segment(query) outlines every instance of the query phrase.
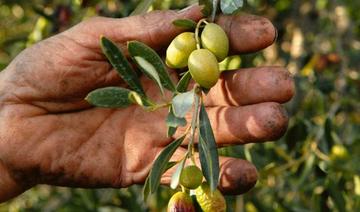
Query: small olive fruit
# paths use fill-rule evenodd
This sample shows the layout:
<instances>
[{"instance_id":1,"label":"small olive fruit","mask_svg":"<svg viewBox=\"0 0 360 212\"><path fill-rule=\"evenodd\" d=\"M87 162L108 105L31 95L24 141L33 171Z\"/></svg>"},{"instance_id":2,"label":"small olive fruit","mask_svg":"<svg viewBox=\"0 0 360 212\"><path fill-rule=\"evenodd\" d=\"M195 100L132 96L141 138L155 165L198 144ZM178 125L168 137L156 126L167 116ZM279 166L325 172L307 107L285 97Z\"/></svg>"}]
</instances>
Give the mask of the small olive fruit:
<instances>
[{"instance_id":1,"label":"small olive fruit","mask_svg":"<svg viewBox=\"0 0 360 212\"><path fill-rule=\"evenodd\" d=\"M196 189L202 182L203 176L201 171L197 166L193 165L189 166L188 166L183 169L180 176L180 184L189 189Z\"/></svg>"},{"instance_id":2,"label":"small olive fruit","mask_svg":"<svg viewBox=\"0 0 360 212\"><path fill-rule=\"evenodd\" d=\"M215 85L218 80L220 75L219 66L216 58L209 50L205 49L199 49L192 52L189 57L188 64L189 69L193 79L201 86L208 89Z\"/></svg>"},{"instance_id":3,"label":"small olive fruit","mask_svg":"<svg viewBox=\"0 0 360 212\"><path fill-rule=\"evenodd\" d=\"M214 192L212 192L208 183L204 182L195 191L196 198L201 208L204 212L225 212L226 210L226 203L224 198L220 191L216 189Z\"/></svg>"},{"instance_id":4,"label":"small olive fruit","mask_svg":"<svg viewBox=\"0 0 360 212\"><path fill-rule=\"evenodd\" d=\"M224 71L231 70L235 70L240 68L241 66L241 57L238 55L233 55L235 56L230 56L225 58L224 60L219 63L219 68L221 72Z\"/></svg>"},{"instance_id":5,"label":"small olive fruit","mask_svg":"<svg viewBox=\"0 0 360 212\"><path fill-rule=\"evenodd\" d=\"M196 49L196 45L195 34L191 32L184 32L175 37L168 47L166 53L166 64L171 68L183 68L187 66L188 62L189 54Z\"/></svg>"},{"instance_id":6,"label":"small olive fruit","mask_svg":"<svg viewBox=\"0 0 360 212\"><path fill-rule=\"evenodd\" d=\"M178 192L174 194L169 201L168 205L167 212L195 212L195 209L191 198L188 193L182 192Z\"/></svg>"},{"instance_id":7,"label":"small olive fruit","mask_svg":"<svg viewBox=\"0 0 360 212\"><path fill-rule=\"evenodd\" d=\"M213 23L208 23L204 28L201 35L201 41L202 47L207 49L211 51L216 57L218 61L221 61L225 59L228 54L229 48L229 40L224 30L218 25Z\"/></svg>"},{"instance_id":8,"label":"small olive fruit","mask_svg":"<svg viewBox=\"0 0 360 212\"><path fill-rule=\"evenodd\" d=\"M347 159L349 156L347 149L342 145L337 144L333 146L332 145L330 157L333 160L341 160L339 161Z\"/></svg>"}]
</instances>

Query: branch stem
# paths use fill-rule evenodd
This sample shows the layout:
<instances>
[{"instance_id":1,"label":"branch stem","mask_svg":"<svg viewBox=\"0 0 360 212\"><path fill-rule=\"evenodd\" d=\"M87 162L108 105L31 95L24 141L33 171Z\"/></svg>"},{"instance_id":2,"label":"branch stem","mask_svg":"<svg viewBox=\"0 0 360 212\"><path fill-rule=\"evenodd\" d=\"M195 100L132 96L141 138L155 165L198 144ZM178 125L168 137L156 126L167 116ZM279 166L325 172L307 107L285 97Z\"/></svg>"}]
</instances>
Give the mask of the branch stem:
<instances>
[{"instance_id":1,"label":"branch stem","mask_svg":"<svg viewBox=\"0 0 360 212\"><path fill-rule=\"evenodd\" d=\"M199 37L199 30L201 26L202 23L207 23L205 18L203 19L201 19L197 24L195 31L195 35L196 45L197 49L201 49L201 43Z\"/></svg>"}]
</instances>

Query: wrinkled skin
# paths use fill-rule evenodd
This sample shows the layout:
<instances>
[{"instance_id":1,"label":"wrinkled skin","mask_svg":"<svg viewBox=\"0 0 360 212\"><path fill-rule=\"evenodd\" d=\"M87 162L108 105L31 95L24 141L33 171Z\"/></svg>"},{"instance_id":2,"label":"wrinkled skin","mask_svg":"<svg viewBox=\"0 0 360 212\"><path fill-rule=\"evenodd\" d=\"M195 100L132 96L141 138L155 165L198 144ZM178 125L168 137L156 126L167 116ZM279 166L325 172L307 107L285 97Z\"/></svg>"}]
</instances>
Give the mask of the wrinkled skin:
<instances>
[{"instance_id":1,"label":"wrinkled skin","mask_svg":"<svg viewBox=\"0 0 360 212\"><path fill-rule=\"evenodd\" d=\"M113 85L125 86L102 54L99 45L99 35L105 35L122 46L129 40L138 40L146 43L161 52L181 30L171 25L172 20L180 18L190 18L196 21L201 18L200 8L196 6L179 12L170 11L154 12L144 16L136 16L123 19L95 18L85 21L62 33L40 42L19 54L5 70L0 73L0 202L11 198L38 184L45 184L78 187L114 187L118 188L143 183L154 160L161 150L175 138L166 138L165 118L167 111L164 109L149 113L136 106L132 106L124 109L111 109L93 108L83 100L87 93L97 88ZM280 67L261 67L263 68L246 69L225 73L206 97L205 101L218 144L223 145L232 145L278 139L286 130L288 118L281 104L291 99L294 91L293 82L287 71ZM241 53L257 51L270 45L276 37L276 31L270 22L264 18L248 15L234 17L220 17L218 22L228 34L232 53ZM221 177L219 189L226 193L236 194L245 192L255 185L257 174L255 167L245 160L224 157L220 159L221 165ZM143 85L148 95L155 99L160 99L157 86L149 80L142 78ZM181 147L175 154L173 159L179 159L186 150ZM162 183L168 184L172 169L163 176ZM185 130L180 128L178 134Z\"/></svg>"}]
</instances>

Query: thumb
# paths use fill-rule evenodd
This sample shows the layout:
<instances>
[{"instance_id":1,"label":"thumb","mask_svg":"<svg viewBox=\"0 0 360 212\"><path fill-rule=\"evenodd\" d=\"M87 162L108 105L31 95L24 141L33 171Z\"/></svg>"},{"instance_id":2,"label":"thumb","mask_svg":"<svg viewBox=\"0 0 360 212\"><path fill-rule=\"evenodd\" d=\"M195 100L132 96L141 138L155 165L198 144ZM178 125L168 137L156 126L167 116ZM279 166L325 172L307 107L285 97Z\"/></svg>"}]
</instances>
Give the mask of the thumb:
<instances>
[{"instance_id":1,"label":"thumb","mask_svg":"<svg viewBox=\"0 0 360 212\"><path fill-rule=\"evenodd\" d=\"M91 18L83 22L70 30L69 30L64 33L71 33L68 35L84 46L94 49L99 49L99 37L102 35L109 38L119 44L123 44L128 41L133 40L137 40L145 43L155 49L160 49L170 43L173 38L183 30L180 28L173 25L172 22L177 19L190 19L197 21L202 18L201 7L197 5L193 5L179 11L168 10L164 11L155 11L142 15L132 16L120 19L113 18L97 17Z\"/></svg>"}]
</instances>

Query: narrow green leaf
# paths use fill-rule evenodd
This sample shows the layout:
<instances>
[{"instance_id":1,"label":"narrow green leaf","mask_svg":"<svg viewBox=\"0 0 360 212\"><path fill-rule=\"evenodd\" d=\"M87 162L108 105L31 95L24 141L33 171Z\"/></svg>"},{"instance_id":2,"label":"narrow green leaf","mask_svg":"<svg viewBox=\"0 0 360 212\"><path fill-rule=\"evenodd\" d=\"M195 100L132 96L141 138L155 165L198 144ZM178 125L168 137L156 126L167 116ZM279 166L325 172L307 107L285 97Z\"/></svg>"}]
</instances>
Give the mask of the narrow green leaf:
<instances>
[{"instance_id":1,"label":"narrow green leaf","mask_svg":"<svg viewBox=\"0 0 360 212\"><path fill-rule=\"evenodd\" d=\"M212 12L213 8L212 0L200 0L198 1L200 6L201 4L203 7L202 12L204 16L210 16Z\"/></svg>"},{"instance_id":2,"label":"narrow green leaf","mask_svg":"<svg viewBox=\"0 0 360 212\"><path fill-rule=\"evenodd\" d=\"M154 193L157 189L160 184L161 175L166 171L167 164L169 160L178 147L180 146L183 141L185 137L185 136L182 137L172 142L166 147L165 148L156 159L151 170L149 175L150 193Z\"/></svg>"},{"instance_id":3,"label":"narrow green leaf","mask_svg":"<svg viewBox=\"0 0 360 212\"><path fill-rule=\"evenodd\" d=\"M178 92L185 92L187 89L189 85L191 79L191 75L189 71L187 71L181 78L178 83L176 88Z\"/></svg>"},{"instance_id":4,"label":"narrow green leaf","mask_svg":"<svg viewBox=\"0 0 360 212\"><path fill-rule=\"evenodd\" d=\"M103 88L97 89L89 93L85 99L86 100L91 104L95 106L101 107L112 108L119 108L126 107L132 104L132 103L129 99L129 95L131 91L127 89L119 87L105 87L107 88Z\"/></svg>"},{"instance_id":5,"label":"narrow green leaf","mask_svg":"<svg viewBox=\"0 0 360 212\"><path fill-rule=\"evenodd\" d=\"M144 99L137 93L133 91L131 91L128 96L129 101L131 101L133 103L140 105L140 106L144 106Z\"/></svg>"},{"instance_id":6,"label":"narrow green leaf","mask_svg":"<svg viewBox=\"0 0 360 212\"><path fill-rule=\"evenodd\" d=\"M178 19L172 22L175 26L180 27L186 29L195 29L197 24L193 20L189 19Z\"/></svg>"},{"instance_id":7,"label":"narrow green leaf","mask_svg":"<svg viewBox=\"0 0 360 212\"><path fill-rule=\"evenodd\" d=\"M169 90L173 92L175 92L176 91L175 86L170 77L163 62L158 54L151 48L143 43L136 41L132 41L128 43L128 50L131 56L134 57L139 56L143 58L153 66L157 72L160 78L162 85Z\"/></svg>"},{"instance_id":8,"label":"narrow green leaf","mask_svg":"<svg viewBox=\"0 0 360 212\"><path fill-rule=\"evenodd\" d=\"M150 189L149 176L148 176L145 181L145 183L143 187L143 200L146 201L150 193Z\"/></svg>"},{"instance_id":9,"label":"narrow green leaf","mask_svg":"<svg viewBox=\"0 0 360 212\"><path fill-rule=\"evenodd\" d=\"M159 87L162 94L164 94L163 86L162 86L159 75L158 74L153 65L151 64L143 58L139 56L135 56L134 58L136 62L140 67L141 70L150 78L156 82Z\"/></svg>"},{"instance_id":10,"label":"narrow green leaf","mask_svg":"<svg viewBox=\"0 0 360 212\"><path fill-rule=\"evenodd\" d=\"M167 137L172 137L176 132L177 128L175 127L169 127L168 125L167 133Z\"/></svg>"},{"instance_id":11,"label":"narrow green leaf","mask_svg":"<svg viewBox=\"0 0 360 212\"><path fill-rule=\"evenodd\" d=\"M130 16L139 15L146 13L149 9L152 4L153 4L154 0L142 0L135 9L130 15Z\"/></svg>"},{"instance_id":12,"label":"narrow green leaf","mask_svg":"<svg viewBox=\"0 0 360 212\"><path fill-rule=\"evenodd\" d=\"M220 0L212 0L212 11L210 19L212 23L213 21L214 23L216 15L219 3Z\"/></svg>"},{"instance_id":13,"label":"narrow green leaf","mask_svg":"<svg viewBox=\"0 0 360 212\"><path fill-rule=\"evenodd\" d=\"M243 5L243 0L221 0L221 2L220 6L221 10L224 14L229 15L234 13L238 11Z\"/></svg>"},{"instance_id":14,"label":"narrow green leaf","mask_svg":"<svg viewBox=\"0 0 360 212\"><path fill-rule=\"evenodd\" d=\"M185 118L180 118L175 116L173 111L172 107L171 107L166 120L167 126L172 127L185 126L186 124L187 123Z\"/></svg>"},{"instance_id":15,"label":"narrow green leaf","mask_svg":"<svg viewBox=\"0 0 360 212\"><path fill-rule=\"evenodd\" d=\"M115 44L110 40L105 37L101 37L101 47L103 52L121 77L130 87L132 89L138 93L142 96L146 96L139 79L135 72L135 71L132 70L131 66L124 55L123 54Z\"/></svg>"},{"instance_id":16,"label":"narrow green leaf","mask_svg":"<svg viewBox=\"0 0 360 212\"><path fill-rule=\"evenodd\" d=\"M166 171L176 165L178 163L175 161L172 161L168 162L165 168L165 172Z\"/></svg>"},{"instance_id":17,"label":"narrow green leaf","mask_svg":"<svg viewBox=\"0 0 360 212\"><path fill-rule=\"evenodd\" d=\"M146 178L145 183L143 187L143 200L146 201L148 196L150 193L150 187L149 178L150 174L149 172L149 176ZM165 171L164 172L171 168L177 164L177 162L173 161L166 163Z\"/></svg>"},{"instance_id":18,"label":"narrow green leaf","mask_svg":"<svg viewBox=\"0 0 360 212\"><path fill-rule=\"evenodd\" d=\"M194 100L194 90L191 90L191 91L183 93L181 93L177 95L173 98L172 104L174 115L181 118L185 117L186 113L190 110L193 104Z\"/></svg>"},{"instance_id":19,"label":"narrow green leaf","mask_svg":"<svg viewBox=\"0 0 360 212\"><path fill-rule=\"evenodd\" d=\"M185 158L178 164L178 166L172 176L170 186L172 189L176 189L179 184L181 172L182 172L185 162L186 161Z\"/></svg>"},{"instance_id":20,"label":"narrow green leaf","mask_svg":"<svg viewBox=\"0 0 360 212\"><path fill-rule=\"evenodd\" d=\"M200 133L199 140L199 153L201 166L205 177L207 181L210 185L211 190L214 192L218 184L220 168L219 167L219 162L217 148L214 136L208 116L203 103L201 105L199 117L199 129Z\"/></svg>"}]
</instances>

